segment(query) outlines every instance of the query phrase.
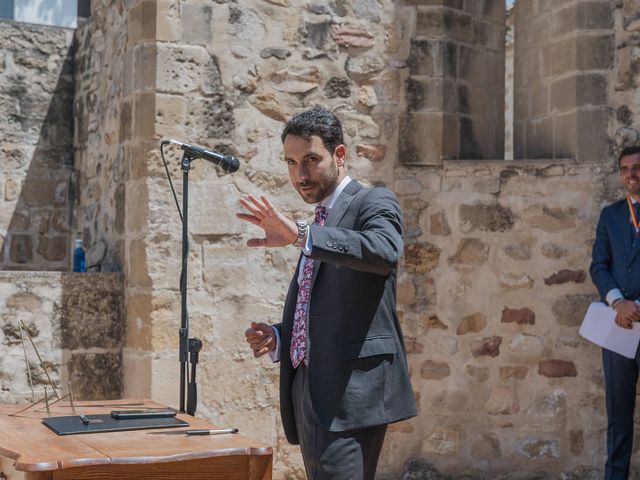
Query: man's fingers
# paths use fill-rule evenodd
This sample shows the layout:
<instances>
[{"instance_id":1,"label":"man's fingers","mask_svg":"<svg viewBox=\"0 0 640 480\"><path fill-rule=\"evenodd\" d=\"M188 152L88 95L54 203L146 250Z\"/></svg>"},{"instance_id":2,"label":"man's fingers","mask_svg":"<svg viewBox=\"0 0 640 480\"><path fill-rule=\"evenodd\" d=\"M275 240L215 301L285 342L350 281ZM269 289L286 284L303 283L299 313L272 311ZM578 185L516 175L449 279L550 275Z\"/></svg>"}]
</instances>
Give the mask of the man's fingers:
<instances>
[{"instance_id":1,"label":"man's fingers","mask_svg":"<svg viewBox=\"0 0 640 480\"><path fill-rule=\"evenodd\" d=\"M254 238L247 240L247 246L252 247L258 247L267 246L267 239L265 238Z\"/></svg>"},{"instance_id":2,"label":"man's fingers","mask_svg":"<svg viewBox=\"0 0 640 480\"><path fill-rule=\"evenodd\" d=\"M240 201L241 205L244 207L254 215L259 218L263 218L264 214L261 209L257 207L254 203L255 203L255 199L254 197L254 202L250 203L250 202L243 198L241 198ZM249 197L250 199L253 197Z\"/></svg>"},{"instance_id":3,"label":"man's fingers","mask_svg":"<svg viewBox=\"0 0 640 480\"><path fill-rule=\"evenodd\" d=\"M236 217L253 224L259 226L261 222L260 221L256 216L248 214L242 213L236 213Z\"/></svg>"},{"instance_id":4,"label":"man's fingers","mask_svg":"<svg viewBox=\"0 0 640 480\"><path fill-rule=\"evenodd\" d=\"M265 206L264 204L260 203L256 197L252 195L249 195L248 197L250 201L251 201L253 205L261 214L265 216L269 215L269 211L268 210Z\"/></svg>"},{"instance_id":5,"label":"man's fingers","mask_svg":"<svg viewBox=\"0 0 640 480\"><path fill-rule=\"evenodd\" d=\"M268 199L264 196L261 196L261 199L266 208L269 213L273 213L275 209L274 208L270 203Z\"/></svg>"}]
</instances>

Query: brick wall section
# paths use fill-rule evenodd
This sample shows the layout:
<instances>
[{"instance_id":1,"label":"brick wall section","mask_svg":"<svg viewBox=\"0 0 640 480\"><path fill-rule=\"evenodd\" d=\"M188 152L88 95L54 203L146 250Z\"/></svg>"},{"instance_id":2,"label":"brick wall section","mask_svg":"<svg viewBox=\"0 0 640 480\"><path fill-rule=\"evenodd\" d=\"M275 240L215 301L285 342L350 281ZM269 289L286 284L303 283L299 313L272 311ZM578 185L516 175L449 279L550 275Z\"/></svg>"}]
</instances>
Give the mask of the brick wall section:
<instances>
[{"instance_id":1,"label":"brick wall section","mask_svg":"<svg viewBox=\"0 0 640 480\"><path fill-rule=\"evenodd\" d=\"M0 269L15 270L66 270L70 269L71 232L75 197L73 137L73 32L69 30L0 20L0 244Z\"/></svg>"},{"instance_id":2,"label":"brick wall section","mask_svg":"<svg viewBox=\"0 0 640 480\"><path fill-rule=\"evenodd\" d=\"M614 65L614 58L611 54L614 48L614 4L608 1L582 1L542 2L535 0L517 1L515 9L515 69L514 154L516 159L555 158L575 158L582 162L597 162L610 153L608 139L608 80Z\"/></svg>"},{"instance_id":3,"label":"brick wall section","mask_svg":"<svg viewBox=\"0 0 640 480\"><path fill-rule=\"evenodd\" d=\"M0 359L0 402L5 403L24 403L32 400L18 322L22 321L31 336L57 390L61 394L68 392L67 382L71 381L76 399L107 399L120 398L122 394L122 347L124 332L123 293L123 276L118 274L88 274L41 272L0 272L0 341L3 353ZM48 384L46 375L40 367L37 356L25 334L25 347L32 372L35 394L38 399L44 396L44 386Z\"/></svg>"},{"instance_id":4,"label":"brick wall section","mask_svg":"<svg viewBox=\"0 0 640 480\"><path fill-rule=\"evenodd\" d=\"M500 0L488 0L437 2L412 0L405 2L414 10L415 20L407 63L408 76L405 93L407 112L401 118L401 127L399 161L410 164L440 164L443 159L491 159L502 158L504 154L504 95L505 35L505 3Z\"/></svg>"}]
</instances>

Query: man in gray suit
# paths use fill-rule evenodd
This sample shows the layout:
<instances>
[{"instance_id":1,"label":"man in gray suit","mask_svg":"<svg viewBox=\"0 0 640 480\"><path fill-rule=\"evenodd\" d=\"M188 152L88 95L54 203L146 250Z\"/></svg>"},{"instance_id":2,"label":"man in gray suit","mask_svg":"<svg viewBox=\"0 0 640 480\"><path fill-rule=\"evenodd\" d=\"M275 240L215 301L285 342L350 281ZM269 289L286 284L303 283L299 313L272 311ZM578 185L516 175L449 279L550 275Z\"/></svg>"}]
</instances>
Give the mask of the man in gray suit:
<instances>
[{"instance_id":1,"label":"man in gray suit","mask_svg":"<svg viewBox=\"0 0 640 480\"><path fill-rule=\"evenodd\" d=\"M269 353L274 361L280 360L280 403L283 426L288 441L301 446L307 476L311 479L373 479L388 423L416 416L416 408L408 373L405 349L396 312L396 272L403 250L401 211L395 195L386 188L366 188L345 174L346 149L339 120L325 108L317 107L290 118L282 134L285 160L293 185L306 203L317 205L314 224L288 219L264 197L249 196L240 202L249 213L238 213L238 217L262 228L266 237L249 239L249 247L273 247L298 246L302 252L285 301L282 323L274 326L253 322L245 336L256 357Z\"/></svg>"}]
</instances>

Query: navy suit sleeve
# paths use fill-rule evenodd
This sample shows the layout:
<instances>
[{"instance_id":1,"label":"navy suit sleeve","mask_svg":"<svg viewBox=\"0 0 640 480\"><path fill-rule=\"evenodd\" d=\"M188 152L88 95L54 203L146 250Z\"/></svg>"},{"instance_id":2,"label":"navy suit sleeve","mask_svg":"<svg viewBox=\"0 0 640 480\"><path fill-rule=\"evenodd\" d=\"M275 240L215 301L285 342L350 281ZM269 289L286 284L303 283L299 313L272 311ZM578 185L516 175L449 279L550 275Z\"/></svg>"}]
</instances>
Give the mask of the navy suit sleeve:
<instances>
[{"instance_id":1,"label":"navy suit sleeve","mask_svg":"<svg viewBox=\"0 0 640 480\"><path fill-rule=\"evenodd\" d=\"M611 232L609 232L607 219L608 211L606 207L601 213L596 230L596 236L592 252L592 262L590 268L590 275L602 298L605 298L608 292L615 288L619 288L615 281L611 272L612 256L610 237Z\"/></svg>"},{"instance_id":2,"label":"navy suit sleeve","mask_svg":"<svg viewBox=\"0 0 640 480\"><path fill-rule=\"evenodd\" d=\"M358 224L357 229L311 225L312 248L310 257L321 261L351 268L355 270L375 273L381 275L387 275L396 269L402 255L403 247L402 214L397 198L391 191L385 188L372 188L360 204L357 214Z\"/></svg>"}]
</instances>

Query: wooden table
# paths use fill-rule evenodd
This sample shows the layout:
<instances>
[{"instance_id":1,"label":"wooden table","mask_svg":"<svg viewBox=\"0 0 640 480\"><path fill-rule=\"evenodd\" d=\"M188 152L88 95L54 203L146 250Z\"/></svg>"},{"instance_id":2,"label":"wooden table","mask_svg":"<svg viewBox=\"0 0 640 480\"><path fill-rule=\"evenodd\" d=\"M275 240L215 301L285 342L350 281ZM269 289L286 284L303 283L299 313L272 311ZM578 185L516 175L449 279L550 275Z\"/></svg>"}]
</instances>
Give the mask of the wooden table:
<instances>
[{"instance_id":1,"label":"wooden table","mask_svg":"<svg viewBox=\"0 0 640 480\"><path fill-rule=\"evenodd\" d=\"M272 448L238 434L206 436L189 436L173 433L187 428L179 428L110 432L59 436L40 422L47 414L31 409L16 416L7 415L20 410L21 406L11 405L0 405L0 455L15 460L14 469L25 472L27 480L108 479L177 479L271 480ZM98 402L76 401L76 413L93 414L109 413L113 409L138 408L142 405L153 407L162 406L148 400L118 400ZM217 428L207 421L184 414L177 414L179 418L189 423L188 429ZM52 416L72 415L70 404L61 402L52 407Z\"/></svg>"}]
</instances>

